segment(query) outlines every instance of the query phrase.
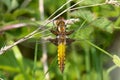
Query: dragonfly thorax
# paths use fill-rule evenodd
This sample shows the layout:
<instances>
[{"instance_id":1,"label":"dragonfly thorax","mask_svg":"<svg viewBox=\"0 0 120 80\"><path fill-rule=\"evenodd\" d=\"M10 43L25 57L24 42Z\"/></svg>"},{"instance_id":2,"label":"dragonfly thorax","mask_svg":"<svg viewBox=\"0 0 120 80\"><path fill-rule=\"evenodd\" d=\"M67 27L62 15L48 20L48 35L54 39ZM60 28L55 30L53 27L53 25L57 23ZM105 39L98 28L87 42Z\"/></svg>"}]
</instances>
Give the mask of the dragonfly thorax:
<instances>
[{"instance_id":1,"label":"dragonfly thorax","mask_svg":"<svg viewBox=\"0 0 120 80\"><path fill-rule=\"evenodd\" d=\"M65 26L58 26L58 32L63 33L65 33L66 29L65 30Z\"/></svg>"}]
</instances>

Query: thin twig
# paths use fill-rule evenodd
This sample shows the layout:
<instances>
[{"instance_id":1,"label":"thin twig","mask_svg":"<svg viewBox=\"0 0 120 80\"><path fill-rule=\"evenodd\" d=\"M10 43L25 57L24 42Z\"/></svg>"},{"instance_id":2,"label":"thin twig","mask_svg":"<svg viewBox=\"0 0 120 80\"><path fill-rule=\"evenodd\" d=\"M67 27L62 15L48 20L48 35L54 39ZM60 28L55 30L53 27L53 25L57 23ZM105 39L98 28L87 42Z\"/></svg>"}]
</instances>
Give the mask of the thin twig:
<instances>
[{"instance_id":1,"label":"thin twig","mask_svg":"<svg viewBox=\"0 0 120 80\"><path fill-rule=\"evenodd\" d=\"M65 3L53 13L52 14L51 16L46 19L47 20L48 20L56 13L66 5L70 3L72 0L69 0Z\"/></svg>"},{"instance_id":2,"label":"thin twig","mask_svg":"<svg viewBox=\"0 0 120 80\"><path fill-rule=\"evenodd\" d=\"M53 21L54 20L69 10L71 9L69 8L72 8L80 3L84 1L85 0L81 0L79 1L75 4L66 9L60 13L51 20L49 21Z\"/></svg>"},{"instance_id":3,"label":"thin twig","mask_svg":"<svg viewBox=\"0 0 120 80\"><path fill-rule=\"evenodd\" d=\"M19 24L15 24L4 26L0 29L0 32L2 32L16 28L24 27L25 26L29 24L23 23L17 23Z\"/></svg>"},{"instance_id":4,"label":"thin twig","mask_svg":"<svg viewBox=\"0 0 120 80\"><path fill-rule=\"evenodd\" d=\"M73 10L77 10L83 8L91 7L104 5L108 3L102 3L100 4L96 4L85 6L78 7L70 9L72 11Z\"/></svg>"},{"instance_id":5,"label":"thin twig","mask_svg":"<svg viewBox=\"0 0 120 80\"><path fill-rule=\"evenodd\" d=\"M91 5L78 7L70 9L70 11L74 10L78 10L78 9L90 7L99 6L103 5L110 4L118 6L120 6L120 3L116 0L107 0L103 3L95 4Z\"/></svg>"}]
</instances>

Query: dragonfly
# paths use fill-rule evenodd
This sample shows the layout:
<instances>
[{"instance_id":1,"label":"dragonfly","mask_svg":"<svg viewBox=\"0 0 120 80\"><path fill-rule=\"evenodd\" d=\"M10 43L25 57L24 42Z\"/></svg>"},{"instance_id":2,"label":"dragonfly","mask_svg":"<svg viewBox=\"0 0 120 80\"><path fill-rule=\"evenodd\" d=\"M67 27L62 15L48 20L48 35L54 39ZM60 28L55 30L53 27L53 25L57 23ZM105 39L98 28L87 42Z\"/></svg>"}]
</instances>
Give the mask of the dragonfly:
<instances>
[{"instance_id":1,"label":"dragonfly","mask_svg":"<svg viewBox=\"0 0 120 80\"><path fill-rule=\"evenodd\" d=\"M65 31L67 30L66 25L65 19L63 17L59 17L61 18L57 19L55 25L56 25L54 30L52 29L50 30L52 34L56 35L56 38L52 39L53 38L47 39L54 44L55 46L56 44L58 51L57 49L58 55L58 64L61 71L62 73L64 71L65 63L65 59L66 45L69 44L70 44L76 40L74 39L72 39L67 36L71 34L75 31L73 30L69 31Z\"/></svg>"},{"instance_id":2,"label":"dragonfly","mask_svg":"<svg viewBox=\"0 0 120 80\"><path fill-rule=\"evenodd\" d=\"M58 19L54 21L54 25L52 29L50 29L51 35L52 33L53 34L57 37L55 38L48 38L48 37L45 39L43 40L45 41L53 43L56 47L57 45L57 51L58 59L57 57L58 61L58 65L60 69L61 72L63 73L65 67L65 63L66 57L65 59L66 53L66 46L67 46L76 41L79 41L77 39L73 39L69 38L69 35L73 34L73 31L75 34L74 30L68 30L67 27L68 29L67 25L72 24L75 22L77 22L79 21L74 19L72 22L72 19L67 22L67 20L62 17L59 17ZM25 46L29 44L29 41L24 43L23 41L23 45L25 45ZM32 46L30 45L29 47L34 47L34 43ZM34 42L37 40L35 38L35 41L34 40L31 42ZM49 34L47 36L50 35L50 32ZM81 28L80 26L79 28ZM78 28L77 30L79 30ZM43 35L45 36L47 35L45 35ZM39 41L38 43L40 43Z\"/></svg>"},{"instance_id":3,"label":"dragonfly","mask_svg":"<svg viewBox=\"0 0 120 80\"><path fill-rule=\"evenodd\" d=\"M66 46L70 45L71 43L75 41L75 39L72 39L68 37L68 36L74 32L74 30L73 30L68 31L67 27L68 29L67 25L71 24L75 24L74 23L79 21L79 19L73 19L67 20L62 17L57 18L59 19L52 21L55 23L53 24L54 26L48 31L52 33L47 34L41 37L44 37L44 41L46 42L50 42L54 44L56 46L57 46L58 61L58 64L61 72L63 72L65 67L65 58L67 50L66 52ZM18 46L21 46L23 48L24 46L25 48L25 46L33 49L35 46L36 38L32 38L28 40L22 43L20 43L22 44ZM57 37L55 38L51 38L51 36L49 37L47 37L51 34L53 34ZM39 41L36 43L41 44L41 42L39 40L41 39L36 40Z\"/></svg>"},{"instance_id":4,"label":"dragonfly","mask_svg":"<svg viewBox=\"0 0 120 80\"><path fill-rule=\"evenodd\" d=\"M74 42L78 41L80 40L68 38L70 37L68 36L72 34L75 33L74 30L70 30L68 31L67 27L68 29L67 25L72 24L74 24L74 22L78 22L79 21L74 19L73 22L71 18L71 20L68 20L71 22L67 22L67 20L62 17L59 17L58 19L54 21L54 25L53 28L52 28L48 31L52 32L43 36L47 38L43 40L46 42L50 42L54 44L56 47L57 45L57 53L58 59L57 57L58 61L58 65L60 69L61 72L63 73L65 66L65 62L66 58L65 58L67 50L66 52L66 46L67 46ZM27 40L29 41L23 42L22 46L23 45L29 47L33 47L33 49L35 45L34 44L36 42L36 39L32 38L34 39L29 40L31 39ZM55 38L50 38L47 36L51 34L53 34L57 37ZM37 43L42 44L40 42ZM79 30L78 27L77 30ZM30 42L33 42L33 45L32 43ZM79 28L81 28L80 26Z\"/></svg>"}]
</instances>

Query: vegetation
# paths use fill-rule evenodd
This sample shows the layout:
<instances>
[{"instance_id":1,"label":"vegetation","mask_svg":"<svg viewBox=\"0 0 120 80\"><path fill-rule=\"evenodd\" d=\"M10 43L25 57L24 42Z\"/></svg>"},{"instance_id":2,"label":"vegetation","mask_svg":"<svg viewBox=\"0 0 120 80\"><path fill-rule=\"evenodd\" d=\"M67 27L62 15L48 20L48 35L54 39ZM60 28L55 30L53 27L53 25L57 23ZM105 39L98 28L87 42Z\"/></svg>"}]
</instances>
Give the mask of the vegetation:
<instances>
[{"instance_id":1,"label":"vegetation","mask_svg":"<svg viewBox=\"0 0 120 80\"><path fill-rule=\"evenodd\" d=\"M120 1L114 0L76 0L0 0L0 45L1 49L0 54L0 80L57 80L119 80L119 75L117 71L116 74L111 75L115 69L119 69L120 65L119 52L120 52L119 47L120 39L119 35L120 31ZM54 28L55 24L53 24L56 19L61 16L67 20L74 19L79 19L79 21L72 23L74 24L67 25L67 30L74 30L75 32L69 36L71 39L75 39L75 42L67 46L66 51L65 71L62 74L59 69L57 61L57 47L51 43L45 40L50 37L56 37L50 33L50 29ZM116 75L118 77L113 77Z\"/></svg>"}]
</instances>

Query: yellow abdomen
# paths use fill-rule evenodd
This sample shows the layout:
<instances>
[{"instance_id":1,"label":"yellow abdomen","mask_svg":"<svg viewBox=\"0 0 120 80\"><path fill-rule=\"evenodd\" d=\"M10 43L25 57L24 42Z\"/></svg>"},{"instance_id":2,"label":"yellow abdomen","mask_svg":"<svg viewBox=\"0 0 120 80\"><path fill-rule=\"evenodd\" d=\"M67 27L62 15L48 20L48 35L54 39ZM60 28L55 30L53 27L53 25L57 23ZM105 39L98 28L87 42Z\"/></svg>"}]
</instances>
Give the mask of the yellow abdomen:
<instances>
[{"instance_id":1,"label":"yellow abdomen","mask_svg":"<svg viewBox=\"0 0 120 80\"><path fill-rule=\"evenodd\" d=\"M62 72L64 71L65 59L65 47L66 47L64 43L60 43L58 46L58 61L59 67Z\"/></svg>"}]
</instances>

